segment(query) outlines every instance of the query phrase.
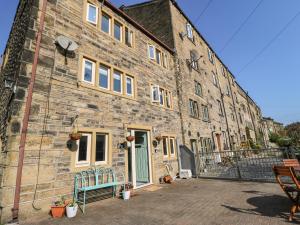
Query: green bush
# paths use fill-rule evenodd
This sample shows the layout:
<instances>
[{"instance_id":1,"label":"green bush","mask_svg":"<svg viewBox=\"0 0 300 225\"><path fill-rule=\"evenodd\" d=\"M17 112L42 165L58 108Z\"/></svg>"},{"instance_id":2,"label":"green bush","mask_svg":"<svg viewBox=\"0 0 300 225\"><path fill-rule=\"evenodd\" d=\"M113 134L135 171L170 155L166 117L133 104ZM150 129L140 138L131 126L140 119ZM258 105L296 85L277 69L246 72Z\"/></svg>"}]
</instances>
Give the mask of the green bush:
<instances>
[{"instance_id":1,"label":"green bush","mask_svg":"<svg viewBox=\"0 0 300 225\"><path fill-rule=\"evenodd\" d=\"M292 141L291 138L285 137L281 137L277 140L277 144L281 147L290 147L292 145Z\"/></svg>"},{"instance_id":2,"label":"green bush","mask_svg":"<svg viewBox=\"0 0 300 225\"><path fill-rule=\"evenodd\" d=\"M277 134L272 132L270 132L269 137L270 142L274 143L278 143L277 142L280 138L281 137Z\"/></svg>"}]
</instances>

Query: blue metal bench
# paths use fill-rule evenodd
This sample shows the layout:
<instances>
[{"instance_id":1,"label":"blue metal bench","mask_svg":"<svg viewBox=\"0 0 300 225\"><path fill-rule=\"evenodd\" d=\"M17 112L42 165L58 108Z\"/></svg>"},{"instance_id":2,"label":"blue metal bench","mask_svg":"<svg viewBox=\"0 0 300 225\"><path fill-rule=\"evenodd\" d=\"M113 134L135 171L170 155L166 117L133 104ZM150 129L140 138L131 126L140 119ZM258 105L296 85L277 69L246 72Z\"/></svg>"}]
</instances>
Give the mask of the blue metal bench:
<instances>
[{"instance_id":1,"label":"blue metal bench","mask_svg":"<svg viewBox=\"0 0 300 225\"><path fill-rule=\"evenodd\" d=\"M74 183L74 198L75 200L78 204L83 213L85 213L85 208L87 197L86 193L89 191L105 188L112 187L112 197L116 197L116 190L118 185L123 185L124 191L125 189L125 177L123 173L120 174L122 181L118 183L115 171L111 168L91 168L91 169L77 173L75 176ZM83 195L83 200L79 200L79 194L82 193ZM81 209L80 204L84 205Z\"/></svg>"}]
</instances>

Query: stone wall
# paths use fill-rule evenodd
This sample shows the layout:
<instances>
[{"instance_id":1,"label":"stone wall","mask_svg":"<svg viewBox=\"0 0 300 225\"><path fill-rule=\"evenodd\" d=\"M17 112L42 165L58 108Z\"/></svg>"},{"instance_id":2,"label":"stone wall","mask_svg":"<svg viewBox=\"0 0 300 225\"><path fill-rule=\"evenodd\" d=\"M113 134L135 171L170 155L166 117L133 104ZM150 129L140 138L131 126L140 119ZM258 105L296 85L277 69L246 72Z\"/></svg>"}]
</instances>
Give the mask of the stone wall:
<instances>
[{"instance_id":1,"label":"stone wall","mask_svg":"<svg viewBox=\"0 0 300 225\"><path fill-rule=\"evenodd\" d=\"M111 134L111 142L109 149L111 156L111 165L115 170L127 173L128 161L128 151L117 147L126 140L127 128L148 129L150 133L150 144L158 135L175 137L178 143L182 143L180 132L180 125L173 57L169 51L136 28L125 19L106 5L103 6L103 10L134 31L135 38L134 47L131 48L98 30L84 21L85 2L81 0L59 0L57 1L48 1L47 9L35 84L26 143L21 192L20 215L21 220L30 215L46 215L52 202L62 196L68 196L72 195L74 173L79 170L74 167L74 153L67 148L67 142L73 129L72 120L78 114L78 126L79 130L91 129L100 131L105 130ZM132 99L112 93L108 93L97 88L86 85L81 81L81 65L83 56L91 58L125 72L135 77L136 83L136 97ZM9 125L14 133L9 134L8 157L8 162L3 180L2 189L5 194L2 198L2 221L8 221L11 215L16 177L16 171L21 122L24 110L24 101L27 87L20 82L16 85L18 91L22 90L23 95L17 94L16 100L20 99L18 114L13 116ZM39 24L38 11L35 4L32 15L33 19L28 31L22 57L23 63L19 76L26 80L30 79L33 55L35 48L35 34ZM177 157L163 158L162 141L156 149L151 145L152 168L153 172L152 181L157 184L161 176L167 174L166 165L171 165L171 175L174 176L178 171L178 164ZM151 98L150 84L156 84L170 91L173 97L173 109L168 109L152 103ZM65 57L54 44L57 35L63 35L71 38L80 45L74 55L68 55L66 65ZM147 46L148 42L155 45L167 54L169 67L167 69L148 59ZM34 201L35 207L42 209L36 212L31 205Z\"/></svg>"}]
</instances>

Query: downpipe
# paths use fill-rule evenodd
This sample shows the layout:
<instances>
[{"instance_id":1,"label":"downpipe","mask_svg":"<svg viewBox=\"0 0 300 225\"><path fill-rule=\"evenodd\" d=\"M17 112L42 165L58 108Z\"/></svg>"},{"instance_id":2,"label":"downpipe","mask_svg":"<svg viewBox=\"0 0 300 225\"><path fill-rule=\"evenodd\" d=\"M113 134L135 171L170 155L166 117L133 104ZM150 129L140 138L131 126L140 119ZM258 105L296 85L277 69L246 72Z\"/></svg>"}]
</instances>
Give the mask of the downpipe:
<instances>
[{"instance_id":1,"label":"downpipe","mask_svg":"<svg viewBox=\"0 0 300 225\"><path fill-rule=\"evenodd\" d=\"M47 0L43 0L42 10L41 13L40 18L40 22L36 39L36 47L34 55L34 59L32 67L32 73L28 89L28 93L23 120L22 125L21 136L19 148L19 154L17 171L16 178L16 183L14 199L14 204L12 210L12 220L14 221L18 221L19 213L20 193L22 177L23 164L24 160L24 155L26 139L28 127L31 104L32 104L33 89L35 81L38 61L43 30L44 28L44 24L47 4Z\"/></svg>"}]
</instances>

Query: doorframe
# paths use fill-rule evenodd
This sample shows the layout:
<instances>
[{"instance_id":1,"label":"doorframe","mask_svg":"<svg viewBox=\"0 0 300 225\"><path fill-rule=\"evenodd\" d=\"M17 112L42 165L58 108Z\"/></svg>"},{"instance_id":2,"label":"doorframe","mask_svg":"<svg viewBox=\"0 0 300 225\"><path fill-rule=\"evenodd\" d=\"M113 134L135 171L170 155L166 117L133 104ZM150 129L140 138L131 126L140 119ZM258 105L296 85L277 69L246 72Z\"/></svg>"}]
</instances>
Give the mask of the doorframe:
<instances>
[{"instance_id":1,"label":"doorframe","mask_svg":"<svg viewBox=\"0 0 300 225\"><path fill-rule=\"evenodd\" d=\"M152 127L136 126L128 126L127 128L129 133L130 130L130 134L134 136L134 132L137 131L145 132L147 135L147 140L148 158L149 178L149 183L136 187L136 175L135 156L135 140L131 142L131 152L132 150L131 159L131 165L132 179L133 189L137 189L145 187L153 184L153 174L152 155L152 149L151 140L152 138L151 133ZM128 178L129 177L128 170L127 173L126 177ZM127 169L128 167L128 162L126 167ZM127 157L128 159L128 155L127 153Z\"/></svg>"}]
</instances>

